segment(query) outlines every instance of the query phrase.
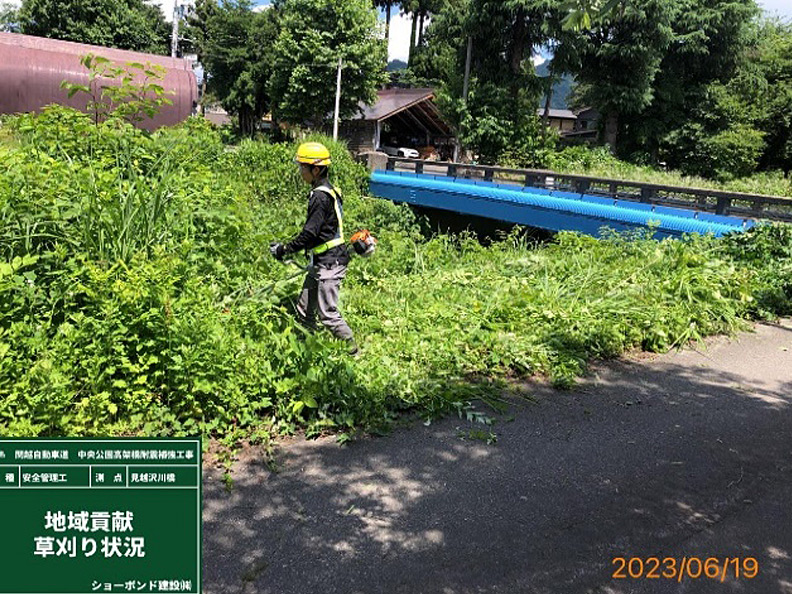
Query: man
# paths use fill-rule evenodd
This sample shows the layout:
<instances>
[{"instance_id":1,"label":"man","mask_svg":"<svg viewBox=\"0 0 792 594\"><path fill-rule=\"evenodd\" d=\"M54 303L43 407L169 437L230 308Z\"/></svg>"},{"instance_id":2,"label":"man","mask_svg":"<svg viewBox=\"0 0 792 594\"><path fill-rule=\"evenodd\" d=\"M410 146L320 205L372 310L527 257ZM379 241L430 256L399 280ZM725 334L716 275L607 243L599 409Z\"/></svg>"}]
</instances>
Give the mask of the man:
<instances>
[{"instance_id":1,"label":"man","mask_svg":"<svg viewBox=\"0 0 792 594\"><path fill-rule=\"evenodd\" d=\"M309 194L307 220L302 230L293 240L285 244L275 243L270 245L271 254L280 261L287 255L304 250L310 254L310 264L297 305L297 312L302 323L311 329L315 329L315 318L318 311L320 322L338 338L350 342L350 354L357 354L358 350L351 330L338 310L339 288L346 273L349 257L343 233L343 207L341 193L331 186L327 178L331 162L329 150L320 143L311 142L300 145L295 160L299 167L302 179L313 188Z\"/></svg>"}]
</instances>

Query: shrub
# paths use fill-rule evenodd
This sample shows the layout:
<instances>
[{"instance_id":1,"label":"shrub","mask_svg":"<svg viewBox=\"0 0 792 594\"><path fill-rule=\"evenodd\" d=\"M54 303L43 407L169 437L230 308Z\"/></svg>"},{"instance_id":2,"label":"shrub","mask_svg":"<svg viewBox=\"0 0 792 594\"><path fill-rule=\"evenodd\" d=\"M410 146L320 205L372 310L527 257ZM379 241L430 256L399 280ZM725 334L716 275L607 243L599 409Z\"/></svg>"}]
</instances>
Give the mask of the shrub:
<instances>
[{"instance_id":1,"label":"shrub","mask_svg":"<svg viewBox=\"0 0 792 594\"><path fill-rule=\"evenodd\" d=\"M767 316L790 307L790 233L787 225L764 228L720 242L707 236L664 241L616 234L601 240L566 232L540 248L526 245L516 234L486 249L468 235L423 237L410 209L365 196L366 171L352 160L343 144L316 137L330 146L334 163L332 180L343 190L348 230L366 226L381 239L377 256L351 264L341 306L363 347L363 357L353 360L325 333L307 335L294 321L292 302L301 281L269 256L268 242L296 234L304 221L306 192L292 161L296 146L249 142L226 148L217 133L197 119L151 134L109 122L94 127L69 109L49 108L39 115L11 118L12 142L0 145L0 315L0 431L9 435L205 434L259 438L272 432L304 429L311 436L331 429L345 435L360 429L379 430L408 407L428 417L456 409L472 397L498 397L500 380L516 375L545 374L564 387L571 384L592 357L612 357L634 346L661 351L710 334L736 330L748 316ZM561 154L577 166L613 166L609 156L575 149Z\"/></svg>"}]
</instances>

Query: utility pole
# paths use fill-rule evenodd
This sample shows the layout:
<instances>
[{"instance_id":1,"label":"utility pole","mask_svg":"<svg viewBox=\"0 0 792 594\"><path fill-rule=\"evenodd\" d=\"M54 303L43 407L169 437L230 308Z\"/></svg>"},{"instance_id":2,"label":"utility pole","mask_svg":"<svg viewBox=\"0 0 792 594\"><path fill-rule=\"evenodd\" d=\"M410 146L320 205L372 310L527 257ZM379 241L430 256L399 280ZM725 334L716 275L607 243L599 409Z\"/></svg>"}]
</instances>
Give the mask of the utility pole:
<instances>
[{"instance_id":1,"label":"utility pole","mask_svg":"<svg viewBox=\"0 0 792 594\"><path fill-rule=\"evenodd\" d=\"M337 74L337 82L335 102L333 137L334 141L338 139L339 116L340 106L341 86L342 68L343 66L342 59L339 56Z\"/></svg>"},{"instance_id":2,"label":"utility pole","mask_svg":"<svg viewBox=\"0 0 792 594\"><path fill-rule=\"evenodd\" d=\"M172 27L171 50L171 55L174 59L178 57L178 40L179 22L181 14L178 0L174 2L173 18Z\"/></svg>"}]
</instances>

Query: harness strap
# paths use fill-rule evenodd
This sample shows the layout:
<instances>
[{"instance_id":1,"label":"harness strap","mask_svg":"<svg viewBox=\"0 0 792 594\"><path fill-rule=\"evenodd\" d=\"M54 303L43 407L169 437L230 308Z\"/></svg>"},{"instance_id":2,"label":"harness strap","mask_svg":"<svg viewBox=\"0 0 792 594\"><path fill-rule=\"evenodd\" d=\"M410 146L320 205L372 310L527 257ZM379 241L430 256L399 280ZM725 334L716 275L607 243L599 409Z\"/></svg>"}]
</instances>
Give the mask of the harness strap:
<instances>
[{"instance_id":1,"label":"harness strap","mask_svg":"<svg viewBox=\"0 0 792 594\"><path fill-rule=\"evenodd\" d=\"M338 230L336 237L312 249L312 254L320 254L345 243L343 231L343 212L339 201L340 193L335 189L328 186L319 186L313 191L324 191L333 198L333 203L338 222Z\"/></svg>"}]
</instances>

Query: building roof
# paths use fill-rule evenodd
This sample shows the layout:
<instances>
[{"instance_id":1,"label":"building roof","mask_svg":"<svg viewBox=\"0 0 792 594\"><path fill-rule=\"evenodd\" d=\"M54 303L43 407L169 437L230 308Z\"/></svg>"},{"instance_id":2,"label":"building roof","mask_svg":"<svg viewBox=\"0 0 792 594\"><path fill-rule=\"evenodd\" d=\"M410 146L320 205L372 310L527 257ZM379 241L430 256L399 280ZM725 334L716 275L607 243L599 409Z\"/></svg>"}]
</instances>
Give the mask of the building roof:
<instances>
[{"instance_id":1,"label":"building roof","mask_svg":"<svg viewBox=\"0 0 792 594\"><path fill-rule=\"evenodd\" d=\"M574 112L579 118L598 119L599 115L599 111L594 107L583 107L585 108L578 109Z\"/></svg>"},{"instance_id":2,"label":"building roof","mask_svg":"<svg viewBox=\"0 0 792 594\"><path fill-rule=\"evenodd\" d=\"M430 134L445 136L453 136L454 132L439 112L434 102L435 94L432 88L392 88L378 91L378 101L372 106L360 105L361 112L352 120L372 122L382 122L389 119Z\"/></svg>"},{"instance_id":3,"label":"building roof","mask_svg":"<svg viewBox=\"0 0 792 594\"><path fill-rule=\"evenodd\" d=\"M569 119L574 120L578 119L576 114L570 110L564 109L549 109L549 117L559 119ZM537 109L537 113L541 118L544 114L544 108Z\"/></svg>"},{"instance_id":4,"label":"building roof","mask_svg":"<svg viewBox=\"0 0 792 594\"><path fill-rule=\"evenodd\" d=\"M430 88L393 88L378 91L378 99L376 103L370 106L362 105L362 114L358 115L355 119L381 121L389 118L417 104L434 98L434 90Z\"/></svg>"}]
</instances>

